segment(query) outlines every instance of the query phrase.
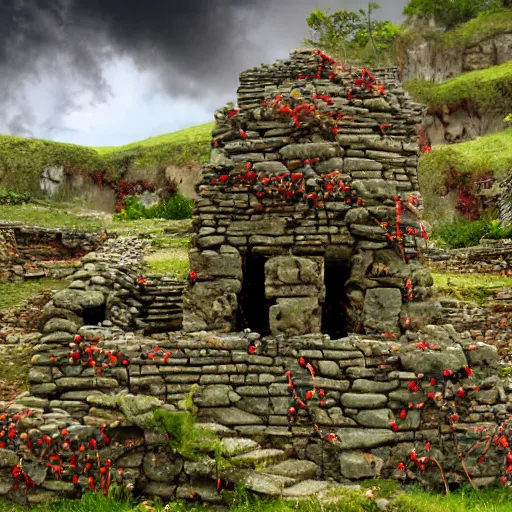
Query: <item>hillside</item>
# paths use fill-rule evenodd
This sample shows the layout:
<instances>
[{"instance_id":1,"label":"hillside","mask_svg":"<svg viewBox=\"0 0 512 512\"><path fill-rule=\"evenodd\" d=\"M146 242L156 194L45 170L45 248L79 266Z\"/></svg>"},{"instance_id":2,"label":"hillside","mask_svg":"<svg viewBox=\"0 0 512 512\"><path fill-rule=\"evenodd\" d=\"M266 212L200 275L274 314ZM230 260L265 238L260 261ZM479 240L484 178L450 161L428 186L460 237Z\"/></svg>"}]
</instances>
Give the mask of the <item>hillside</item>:
<instances>
[{"instance_id":1,"label":"hillside","mask_svg":"<svg viewBox=\"0 0 512 512\"><path fill-rule=\"evenodd\" d=\"M170 165L184 165L190 162L203 162L208 159L210 135L213 122L117 147L106 147L94 148L37 139L27 139L10 136L0 136L0 186L37 197L41 196L40 180L41 174L46 167L62 168L65 178L59 192L59 200L73 195L73 189L83 189L83 177L92 177L99 186L107 184L117 184L124 178L132 176L141 179L152 181Z\"/></svg>"}]
</instances>

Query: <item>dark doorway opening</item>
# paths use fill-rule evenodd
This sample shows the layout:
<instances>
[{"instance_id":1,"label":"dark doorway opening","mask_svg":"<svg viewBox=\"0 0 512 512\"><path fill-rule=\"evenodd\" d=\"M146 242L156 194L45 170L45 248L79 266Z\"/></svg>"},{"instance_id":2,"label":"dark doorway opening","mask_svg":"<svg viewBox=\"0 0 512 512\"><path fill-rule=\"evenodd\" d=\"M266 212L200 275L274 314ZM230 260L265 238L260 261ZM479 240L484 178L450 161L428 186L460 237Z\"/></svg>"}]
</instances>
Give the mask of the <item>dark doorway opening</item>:
<instances>
[{"instance_id":1,"label":"dark doorway opening","mask_svg":"<svg viewBox=\"0 0 512 512\"><path fill-rule=\"evenodd\" d=\"M323 308L322 327L322 332L329 335L333 339L342 338L348 334L348 329L349 319L347 310L349 301L345 292L345 284L350 276L350 268L347 261L331 261L325 260L324 279L326 290L326 296Z\"/></svg>"},{"instance_id":2,"label":"dark doorway opening","mask_svg":"<svg viewBox=\"0 0 512 512\"><path fill-rule=\"evenodd\" d=\"M270 334L269 315L270 302L265 296L265 265L267 258L261 255L248 252L244 259L242 291L239 299L238 322L238 329L242 330L247 328L264 336Z\"/></svg>"},{"instance_id":3,"label":"dark doorway opening","mask_svg":"<svg viewBox=\"0 0 512 512\"><path fill-rule=\"evenodd\" d=\"M84 308L84 309L81 315L84 321L84 325L96 326L100 323L106 320L106 305L101 306L97 307Z\"/></svg>"}]
</instances>

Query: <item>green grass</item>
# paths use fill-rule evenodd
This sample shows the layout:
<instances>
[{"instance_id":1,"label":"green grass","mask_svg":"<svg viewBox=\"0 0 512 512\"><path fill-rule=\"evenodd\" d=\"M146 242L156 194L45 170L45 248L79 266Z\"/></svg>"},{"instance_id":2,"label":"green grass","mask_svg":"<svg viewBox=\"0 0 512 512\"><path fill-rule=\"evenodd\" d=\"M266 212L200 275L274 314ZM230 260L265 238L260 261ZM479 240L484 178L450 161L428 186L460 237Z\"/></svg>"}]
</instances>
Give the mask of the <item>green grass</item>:
<instances>
[{"instance_id":1,"label":"green grass","mask_svg":"<svg viewBox=\"0 0 512 512\"><path fill-rule=\"evenodd\" d=\"M34 226L52 228L73 229L87 231L100 231L105 229L106 225L105 221L92 217L79 216L75 213L54 207L31 204L24 204L22 205L0 205L0 223L16 223Z\"/></svg>"},{"instance_id":2,"label":"green grass","mask_svg":"<svg viewBox=\"0 0 512 512\"><path fill-rule=\"evenodd\" d=\"M465 102L486 107L499 107L505 115L512 104L512 60L501 65L481 70L467 72L438 84L423 80L411 80L406 83L405 87L415 100L432 107L440 107L444 105L455 106Z\"/></svg>"},{"instance_id":3,"label":"green grass","mask_svg":"<svg viewBox=\"0 0 512 512\"><path fill-rule=\"evenodd\" d=\"M434 213L440 211L439 196L440 190L444 185L448 172L452 169L465 173L470 173L474 179L489 172L493 172L494 176L499 178L508 174L512 168L512 127L505 130L470 141L452 145L446 145L434 147L431 153L424 154L419 160L418 175L427 216L435 217Z\"/></svg>"},{"instance_id":4,"label":"green grass","mask_svg":"<svg viewBox=\"0 0 512 512\"><path fill-rule=\"evenodd\" d=\"M433 272L432 275L434 282L434 290L437 295L453 297L460 300L469 301L484 305L487 296L492 290L507 287L512 287L512 277L502 276L490 274L468 273L469 274L447 273L439 273Z\"/></svg>"},{"instance_id":5,"label":"green grass","mask_svg":"<svg viewBox=\"0 0 512 512\"><path fill-rule=\"evenodd\" d=\"M144 258L147 268L148 273L163 275L180 280L186 279L190 269L188 254L188 247L189 239L185 238L179 238L174 241L170 240L166 243L162 243L162 239L158 239L157 246L164 247L156 250Z\"/></svg>"},{"instance_id":6,"label":"green grass","mask_svg":"<svg viewBox=\"0 0 512 512\"><path fill-rule=\"evenodd\" d=\"M142 147L146 148L168 144L168 145L185 144L191 143L200 144L209 144L211 133L215 124L214 122L188 128L171 133L148 138L141 141L120 146L105 146L93 148L101 155L116 152L128 151Z\"/></svg>"},{"instance_id":7,"label":"green grass","mask_svg":"<svg viewBox=\"0 0 512 512\"><path fill-rule=\"evenodd\" d=\"M488 488L476 491L464 490L447 496L424 492L416 490L413 492L400 495L395 501L396 510L404 512L512 512L512 491L508 488Z\"/></svg>"},{"instance_id":8,"label":"green grass","mask_svg":"<svg viewBox=\"0 0 512 512\"><path fill-rule=\"evenodd\" d=\"M103 174L105 182L116 183L129 174L141 179L153 179L169 165L183 165L193 162L205 163L209 157L211 132L215 123L206 124L128 144L123 146L93 148L36 139L28 139L10 136L0 136L0 187L12 190L19 193L27 193L35 197L41 197L39 180L42 169L47 166L63 166L66 174L73 175L80 174L86 176L91 172Z\"/></svg>"},{"instance_id":9,"label":"green grass","mask_svg":"<svg viewBox=\"0 0 512 512\"><path fill-rule=\"evenodd\" d=\"M465 489L446 496L422 491L415 486L391 498L391 511L400 512L512 512L512 492L510 488L486 488L474 491ZM363 491L352 490L348 489L330 496L323 496L320 502L316 497L299 501L278 499L274 500L264 500L251 497L239 489L234 493L226 496L228 503L228 510L232 512L376 512L380 510L373 500L367 498ZM144 512L161 512L165 510L171 512L203 512L213 508L199 504L190 505L180 501L172 501L165 507L158 501L154 502L148 501L139 504L126 501L119 502L101 495L88 493L80 500L53 500L33 508L19 506L0 499L0 512Z\"/></svg>"},{"instance_id":10,"label":"green grass","mask_svg":"<svg viewBox=\"0 0 512 512\"><path fill-rule=\"evenodd\" d=\"M14 281L0 281L0 311L12 310L22 306L35 296L41 293L55 289L56 290L66 287L69 283L65 280L58 280L47 278L43 278L32 281L12 282Z\"/></svg>"},{"instance_id":11,"label":"green grass","mask_svg":"<svg viewBox=\"0 0 512 512\"><path fill-rule=\"evenodd\" d=\"M507 33L512 33L512 9L502 9L498 10L483 12L474 19L457 26L455 29L439 33L434 36L438 41L441 48L458 48L469 47L477 44L498 34Z\"/></svg>"}]
</instances>

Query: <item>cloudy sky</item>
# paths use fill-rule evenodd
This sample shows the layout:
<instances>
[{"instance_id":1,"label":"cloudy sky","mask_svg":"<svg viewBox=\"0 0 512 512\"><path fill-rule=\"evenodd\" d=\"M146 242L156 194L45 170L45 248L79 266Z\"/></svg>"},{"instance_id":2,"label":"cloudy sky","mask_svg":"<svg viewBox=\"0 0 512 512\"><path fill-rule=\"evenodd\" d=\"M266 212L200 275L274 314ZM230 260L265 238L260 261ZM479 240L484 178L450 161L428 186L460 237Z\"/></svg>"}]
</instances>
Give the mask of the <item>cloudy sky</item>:
<instances>
[{"instance_id":1,"label":"cloudy sky","mask_svg":"<svg viewBox=\"0 0 512 512\"><path fill-rule=\"evenodd\" d=\"M366 4L366 0L37 0L0 0L0 133L41 138L94 146L122 144L211 121L214 110L235 97L239 72L244 69L284 57L308 35L305 18L312 9L357 9ZM378 17L398 22L406 0L381 0Z\"/></svg>"}]
</instances>

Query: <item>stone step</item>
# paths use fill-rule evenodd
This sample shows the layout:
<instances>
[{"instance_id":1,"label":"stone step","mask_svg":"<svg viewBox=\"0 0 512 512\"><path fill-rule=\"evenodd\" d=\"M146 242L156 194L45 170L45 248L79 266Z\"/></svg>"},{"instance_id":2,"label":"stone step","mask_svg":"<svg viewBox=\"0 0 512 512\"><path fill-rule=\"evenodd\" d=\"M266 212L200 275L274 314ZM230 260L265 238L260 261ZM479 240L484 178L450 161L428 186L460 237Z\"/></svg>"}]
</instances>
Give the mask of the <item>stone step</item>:
<instances>
[{"instance_id":1,"label":"stone step","mask_svg":"<svg viewBox=\"0 0 512 512\"><path fill-rule=\"evenodd\" d=\"M142 314L149 315L155 314L156 315L177 313L182 311L182 307L178 306L167 306L169 307L156 308L150 307L152 308L144 309L142 310Z\"/></svg>"},{"instance_id":2,"label":"stone step","mask_svg":"<svg viewBox=\"0 0 512 512\"><path fill-rule=\"evenodd\" d=\"M282 496L285 497L295 498L306 497L319 493L333 486L332 482L317 480L305 480L283 490Z\"/></svg>"},{"instance_id":3,"label":"stone step","mask_svg":"<svg viewBox=\"0 0 512 512\"><path fill-rule=\"evenodd\" d=\"M228 438L221 441L221 452L224 457L233 457L247 453L261 448L259 444L251 439L245 438Z\"/></svg>"},{"instance_id":4,"label":"stone step","mask_svg":"<svg viewBox=\"0 0 512 512\"><path fill-rule=\"evenodd\" d=\"M264 467L275 464L286 459L287 456L285 451L276 449L258 449L247 453L235 456L230 459L231 463L239 467L250 467L254 468L259 467Z\"/></svg>"},{"instance_id":5,"label":"stone step","mask_svg":"<svg viewBox=\"0 0 512 512\"><path fill-rule=\"evenodd\" d=\"M298 482L308 480L313 480L318 478L319 468L317 464L311 461L293 459L289 459L275 465L267 467L261 470L262 473L291 478Z\"/></svg>"},{"instance_id":6,"label":"stone step","mask_svg":"<svg viewBox=\"0 0 512 512\"><path fill-rule=\"evenodd\" d=\"M178 312L180 313L176 313L168 315L150 315L146 317L143 317L143 320L147 322L172 322L170 321L181 319L183 315L182 312Z\"/></svg>"},{"instance_id":7,"label":"stone step","mask_svg":"<svg viewBox=\"0 0 512 512\"><path fill-rule=\"evenodd\" d=\"M256 471L246 470L239 470L234 474L237 483L243 484L246 489L256 493L268 496L281 496L286 488L294 485L297 482L292 478L276 475L264 474Z\"/></svg>"}]
</instances>

